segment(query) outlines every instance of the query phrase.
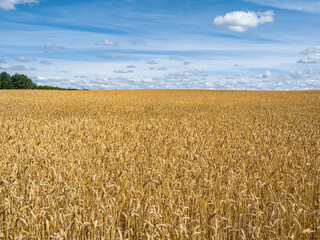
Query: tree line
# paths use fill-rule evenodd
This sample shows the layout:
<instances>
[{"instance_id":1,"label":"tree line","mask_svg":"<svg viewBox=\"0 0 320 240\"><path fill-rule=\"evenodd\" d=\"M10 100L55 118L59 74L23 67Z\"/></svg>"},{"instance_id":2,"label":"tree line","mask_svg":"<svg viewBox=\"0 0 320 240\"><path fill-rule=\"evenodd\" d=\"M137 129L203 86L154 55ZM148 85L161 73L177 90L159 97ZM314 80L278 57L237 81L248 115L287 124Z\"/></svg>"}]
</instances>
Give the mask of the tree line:
<instances>
[{"instance_id":1,"label":"tree line","mask_svg":"<svg viewBox=\"0 0 320 240\"><path fill-rule=\"evenodd\" d=\"M36 89L55 90L72 90L70 89L66 89L57 87L47 86L38 85L25 75L23 74L17 74L17 73L11 76L11 75L3 71L0 75L0 89Z\"/></svg>"}]
</instances>

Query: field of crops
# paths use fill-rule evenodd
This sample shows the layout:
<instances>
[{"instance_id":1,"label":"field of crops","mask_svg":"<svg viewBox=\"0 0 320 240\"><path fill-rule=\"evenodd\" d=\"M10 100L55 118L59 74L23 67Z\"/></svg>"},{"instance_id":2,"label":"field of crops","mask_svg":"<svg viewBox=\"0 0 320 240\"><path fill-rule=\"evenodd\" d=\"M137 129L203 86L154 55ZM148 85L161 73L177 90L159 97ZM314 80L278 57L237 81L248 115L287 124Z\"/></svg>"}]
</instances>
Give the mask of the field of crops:
<instances>
[{"instance_id":1,"label":"field of crops","mask_svg":"<svg viewBox=\"0 0 320 240\"><path fill-rule=\"evenodd\" d=\"M150 90L146 91L14 91L0 91L0 239L320 239L320 91L300 92L255 92Z\"/></svg>"}]
</instances>

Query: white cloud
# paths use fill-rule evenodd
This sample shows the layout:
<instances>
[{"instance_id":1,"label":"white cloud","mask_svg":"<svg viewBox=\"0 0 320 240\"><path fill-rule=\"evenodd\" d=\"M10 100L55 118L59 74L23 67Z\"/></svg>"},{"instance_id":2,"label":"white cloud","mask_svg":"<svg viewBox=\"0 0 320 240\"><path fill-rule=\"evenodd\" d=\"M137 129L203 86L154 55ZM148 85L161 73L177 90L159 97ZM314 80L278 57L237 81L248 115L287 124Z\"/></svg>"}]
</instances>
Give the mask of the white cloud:
<instances>
[{"instance_id":1,"label":"white cloud","mask_svg":"<svg viewBox=\"0 0 320 240\"><path fill-rule=\"evenodd\" d=\"M104 41L104 45L109 46L116 46L119 44L117 42L113 41L109 40L111 39L106 38Z\"/></svg>"},{"instance_id":2,"label":"white cloud","mask_svg":"<svg viewBox=\"0 0 320 240\"><path fill-rule=\"evenodd\" d=\"M137 69L126 68L133 62L128 62L119 68L119 63L108 62L109 68L105 69L105 63L83 63L83 65L77 65L74 71L68 68L69 74L60 74L57 70L59 67L59 60L55 60L56 69L40 69L37 75L41 77L34 80L38 83L43 82L43 85L60 86L60 87L86 89L147 89L151 88L160 89L212 89L235 90L301 90L319 89L320 83L320 69L316 68L310 69L306 68L288 69L284 70L273 68L262 71L260 67L251 69L243 68L236 75L235 73L227 75L223 72L212 70L212 64L207 69L204 65L197 69L184 70L179 62L176 69L174 65L168 65L172 71L148 71L149 66L154 67L155 70L161 66L154 65L145 65L143 61L136 62ZM87 71L91 65L97 68L91 71ZM163 59L161 62L171 64Z\"/></svg>"},{"instance_id":3,"label":"white cloud","mask_svg":"<svg viewBox=\"0 0 320 240\"><path fill-rule=\"evenodd\" d=\"M3 70L10 70L11 69L9 65L7 64L0 64L0 69Z\"/></svg>"},{"instance_id":4,"label":"white cloud","mask_svg":"<svg viewBox=\"0 0 320 240\"><path fill-rule=\"evenodd\" d=\"M118 59L119 59L122 57L118 55L106 55L108 56L104 56L101 58L108 59L115 59L113 60Z\"/></svg>"},{"instance_id":5,"label":"white cloud","mask_svg":"<svg viewBox=\"0 0 320 240\"><path fill-rule=\"evenodd\" d=\"M272 74L270 71L266 71L262 74L258 75L259 78L269 78L273 75Z\"/></svg>"},{"instance_id":6,"label":"white cloud","mask_svg":"<svg viewBox=\"0 0 320 240\"><path fill-rule=\"evenodd\" d=\"M25 57L19 57L15 58L15 61L24 62L28 62L31 60L29 58Z\"/></svg>"},{"instance_id":7,"label":"white cloud","mask_svg":"<svg viewBox=\"0 0 320 240\"><path fill-rule=\"evenodd\" d=\"M310 77L310 71L308 70L291 70L289 76L295 79L306 79Z\"/></svg>"},{"instance_id":8,"label":"white cloud","mask_svg":"<svg viewBox=\"0 0 320 240\"><path fill-rule=\"evenodd\" d=\"M312 47L311 47L305 50L300 53L301 55L305 55L306 56L302 58L297 61L297 63L302 63L306 64L313 63L320 63L320 45Z\"/></svg>"},{"instance_id":9,"label":"white cloud","mask_svg":"<svg viewBox=\"0 0 320 240\"><path fill-rule=\"evenodd\" d=\"M182 65L190 65L191 63L192 62L186 61L182 63L184 64Z\"/></svg>"},{"instance_id":10,"label":"white cloud","mask_svg":"<svg viewBox=\"0 0 320 240\"><path fill-rule=\"evenodd\" d=\"M229 30L239 32L244 32L248 30L248 28L254 28L258 26L269 22L273 22L274 20L274 13L272 10L268 10L270 11L256 13L251 11L236 11L227 13L225 16L218 16L215 18L213 23L217 26L227 27Z\"/></svg>"},{"instance_id":11,"label":"white cloud","mask_svg":"<svg viewBox=\"0 0 320 240\"><path fill-rule=\"evenodd\" d=\"M84 78L88 78L88 76L84 75L80 75L79 78L86 79Z\"/></svg>"},{"instance_id":12,"label":"white cloud","mask_svg":"<svg viewBox=\"0 0 320 240\"><path fill-rule=\"evenodd\" d=\"M310 63L320 63L320 52L319 54L315 53L317 54L311 54L302 58L297 61L299 63L309 64Z\"/></svg>"},{"instance_id":13,"label":"white cloud","mask_svg":"<svg viewBox=\"0 0 320 240\"><path fill-rule=\"evenodd\" d=\"M71 80L57 76L38 76L36 77L31 77L34 81L36 83L40 85L56 86L58 87L67 88L71 88L75 89L80 88L76 85L78 84L74 84L74 80Z\"/></svg>"},{"instance_id":14,"label":"white cloud","mask_svg":"<svg viewBox=\"0 0 320 240\"><path fill-rule=\"evenodd\" d=\"M38 76L36 79L36 81L44 82L51 81L59 81L63 79L60 77L55 77L57 76L50 77Z\"/></svg>"},{"instance_id":15,"label":"white cloud","mask_svg":"<svg viewBox=\"0 0 320 240\"><path fill-rule=\"evenodd\" d=\"M45 43L43 47L43 51L46 53L57 52L64 50L64 47L60 46L57 46L56 44L49 42L47 43Z\"/></svg>"},{"instance_id":16,"label":"white cloud","mask_svg":"<svg viewBox=\"0 0 320 240\"><path fill-rule=\"evenodd\" d=\"M38 63L46 65L51 65L52 63L50 61L46 60L43 60Z\"/></svg>"},{"instance_id":17,"label":"white cloud","mask_svg":"<svg viewBox=\"0 0 320 240\"><path fill-rule=\"evenodd\" d=\"M7 64L0 64L0 69L3 70L14 70L21 71L36 70L35 68L31 67L28 65L19 65L11 66Z\"/></svg>"},{"instance_id":18,"label":"white cloud","mask_svg":"<svg viewBox=\"0 0 320 240\"><path fill-rule=\"evenodd\" d=\"M38 81L46 81L48 78L47 77L39 76L35 79Z\"/></svg>"},{"instance_id":19,"label":"white cloud","mask_svg":"<svg viewBox=\"0 0 320 240\"><path fill-rule=\"evenodd\" d=\"M320 85L320 81L318 80L309 80L305 81L305 83L306 85L311 87L311 89L318 89L319 91Z\"/></svg>"},{"instance_id":20,"label":"white cloud","mask_svg":"<svg viewBox=\"0 0 320 240\"><path fill-rule=\"evenodd\" d=\"M122 69L120 70L115 70L112 72L117 73L133 73L133 70L127 69Z\"/></svg>"},{"instance_id":21,"label":"white cloud","mask_svg":"<svg viewBox=\"0 0 320 240\"><path fill-rule=\"evenodd\" d=\"M180 72L176 72L167 74L167 75L162 77L162 79L166 79L165 80L170 82L171 81L175 82L175 81L179 82L184 81L186 82L191 80L192 78L197 77L203 72L197 69L193 69L195 70L191 70Z\"/></svg>"},{"instance_id":22,"label":"white cloud","mask_svg":"<svg viewBox=\"0 0 320 240\"><path fill-rule=\"evenodd\" d=\"M302 55L307 55L315 53L320 53L320 45L312 47L311 47L301 52Z\"/></svg>"},{"instance_id":23,"label":"white cloud","mask_svg":"<svg viewBox=\"0 0 320 240\"><path fill-rule=\"evenodd\" d=\"M147 64L154 64L152 65L158 64L158 62L153 60L150 60L145 63Z\"/></svg>"},{"instance_id":24,"label":"white cloud","mask_svg":"<svg viewBox=\"0 0 320 240\"><path fill-rule=\"evenodd\" d=\"M36 0L0 0L0 8L4 10L14 10L16 8L15 5L22 4L33 3L37 3L40 1Z\"/></svg>"},{"instance_id":25,"label":"white cloud","mask_svg":"<svg viewBox=\"0 0 320 240\"><path fill-rule=\"evenodd\" d=\"M127 65L126 67L130 69L136 68L136 66L134 65Z\"/></svg>"},{"instance_id":26,"label":"white cloud","mask_svg":"<svg viewBox=\"0 0 320 240\"><path fill-rule=\"evenodd\" d=\"M26 70L24 71L31 70L37 70L35 68L31 67L28 65L15 65L17 66L13 66L12 65L11 70L16 70L20 71L21 69L21 71Z\"/></svg>"}]
</instances>

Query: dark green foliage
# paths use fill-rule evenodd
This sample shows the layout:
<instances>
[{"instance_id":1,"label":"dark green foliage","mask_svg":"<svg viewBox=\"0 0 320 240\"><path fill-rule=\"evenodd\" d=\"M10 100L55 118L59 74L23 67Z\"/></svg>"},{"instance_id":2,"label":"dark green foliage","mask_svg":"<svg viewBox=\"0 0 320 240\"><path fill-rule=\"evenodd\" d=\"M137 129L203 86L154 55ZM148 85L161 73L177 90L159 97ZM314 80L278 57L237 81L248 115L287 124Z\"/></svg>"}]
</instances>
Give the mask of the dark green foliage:
<instances>
[{"instance_id":1,"label":"dark green foliage","mask_svg":"<svg viewBox=\"0 0 320 240\"><path fill-rule=\"evenodd\" d=\"M0 73L0 89L35 89L54 90L77 90L75 89L66 89L57 87L47 86L38 86L29 78L26 75L22 74L16 74L12 76L5 72Z\"/></svg>"},{"instance_id":2,"label":"dark green foliage","mask_svg":"<svg viewBox=\"0 0 320 240\"><path fill-rule=\"evenodd\" d=\"M0 75L0 89L13 89L14 87L11 76L5 72L2 72Z\"/></svg>"},{"instance_id":3,"label":"dark green foliage","mask_svg":"<svg viewBox=\"0 0 320 240\"><path fill-rule=\"evenodd\" d=\"M56 87L48 86L36 86L36 89L49 90L74 90L72 89L68 89Z\"/></svg>"},{"instance_id":4,"label":"dark green foliage","mask_svg":"<svg viewBox=\"0 0 320 240\"><path fill-rule=\"evenodd\" d=\"M36 84L30 79L25 75L21 74L16 74L12 76L12 81L15 89L34 89L36 88Z\"/></svg>"}]
</instances>

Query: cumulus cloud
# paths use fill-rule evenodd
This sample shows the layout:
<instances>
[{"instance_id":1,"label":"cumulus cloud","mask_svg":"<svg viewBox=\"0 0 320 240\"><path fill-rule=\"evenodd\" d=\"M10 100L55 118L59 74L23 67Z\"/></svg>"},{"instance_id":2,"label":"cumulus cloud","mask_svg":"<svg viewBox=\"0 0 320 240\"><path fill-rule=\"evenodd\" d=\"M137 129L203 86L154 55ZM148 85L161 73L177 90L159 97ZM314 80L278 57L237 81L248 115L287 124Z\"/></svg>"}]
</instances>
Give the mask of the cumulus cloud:
<instances>
[{"instance_id":1,"label":"cumulus cloud","mask_svg":"<svg viewBox=\"0 0 320 240\"><path fill-rule=\"evenodd\" d=\"M312 47L311 47L301 52L302 55L306 55L319 53L320 55L320 45Z\"/></svg>"},{"instance_id":2,"label":"cumulus cloud","mask_svg":"<svg viewBox=\"0 0 320 240\"><path fill-rule=\"evenodd\" d=\"M248 30L248 28L254 28L258 26L269 22L273 22L274 20L274 13L272 10L268 10L270 11L256 13L251 11L236 11L227 13L225 16L217 16L214 20L214 25L218 26L227 27L229 30L242 33Z\"/></svg>"},{"instance_id":3,"label":"cumulus cloud","mask_svg":"<svg viewBox=\"0 0 320 240\"><path fill-rule=\"evenodd\" d=\"M267 71L262 71L259 79L257 71L259 69L255 69L251 74L236 74L231 77L225 76L225 73L216 73L206 72L199 69L190 69L185 71L169 72L145 72L142 77L131 73L127 73L128 68L124 64L124 68L119 68L113 75L107 77L103 75L71 75L67 78L63 77L53 77L61 75L54 75L50 77L42 75L35 79L35 82L43 82L44 85L57 85L61 87L85 89L147 89L151 88L156 89L210 89L233 90L304 90L319 89L320 85L320 69L316 67L312 69L293 69L290 71L282 71L278 69L274 69Z\"/></svg>"},{"instance_id":4,"label":"cumulus cloud","mask_svg":"<svg viewBox=\"0 0 320 240\"><path fill-rule=\"evenodd\" d=\"M0 69L3 70L10 70L10 66L7 64L0 64Z\"/></svg>"},{"instance_id":5,"label":"cumulus cloud","mask_svg":"<svg viewBox=\"0 0 320 240\"><path fill-rule=\"evenodd\" d=\"M68 79L57 76L38 76L36 77L32 77L35 83L42 85L57 86L57 87L68 88L76 89L80 89L82 88L77 85L79 85L81 81L79 81L79 84L77 83L73 80Z\"/></svg>"},{"instance_id":6,"label":"cumulus cloud","mask_svg":"<svg viewBox=\"0 0 320 240\"><path fill-rule=\"evenodd\" d=\"M36 70L36 68L31 67L28 65L15 65L17 66L13 66L12 65L11 70L17 70L21 71L19 70L24 71L22 70L26 71L31 70Z\"/></svg>"},{"instance_id":7,"label":"cumulus cloud","mask_svg":"<svg viewBox=\"0 0 320 240\"><path fill-rule=\"evenodd\" d=\"M183 65L187 65L186 66L191 64L192 63L188 61L184 61L183 64Z\"/></svg>"},{"instance_id":8,"label":"cumulus cloud","mask_svg":"<svg viewBox=\"0 0 320 240\"><path fill-rule=\"evenodd\" d=\"M117 42L113 41L109 40L111 39L106 38L104 41L104 45L109 46L116 46L119 44Z\"/></svg>"},{"instance_id":9,"label":"cumulus cloud","mask_svg":"<svg viewBox=\"0 0 320 240\"><path fill-rule=\"evenodd\" d=\"M38 63L46 65L51 65L52 63L50 61L46 60L43 60Z\"/></svg>"},{"instance_id":10,"label":"cumulus cloud","mask_svg":"<svg viewBox=\"0 0 320 240\"><path fill-rule=\"evenodd\" d=\"M184 89L187 88L191 89L198 88L204 88L204 82L206 78L203 75L205 74L201 71L196 69L195 70L191 70L179 72L161 72L165 74L161 74L160 72L156 72L156 76L152 75L146 76L136 76L133 74L122 74L106 77L102 75L96 75L90 76L86 79L81 79L74 77L75 80L69 80L68 82L69 86L72 83L70 87L74 88L87 89L163 89L170 88L168 89L176 88ZM116 71L116 73L126 73L128 69L124 68Z\"/></svg>"},{"instance_id":11,"label":"cumulus cloud","mask_svg":"<svg viewBox=\"0 0 320 240\"><path fill-rule=\"evenodd\" d=\"M266 71L262 74L258 75L259 78L269 78L273 75L272 74L270 71Z\"/></svg>"},{"instance_id":12,"label":"cumulus cloud","mask_svg":"<svg viewBox=\"0 0 320 240\"><path fill-rule=\"evenodd\" d=\"M114 70L114 73L133 73L133 70L127 69L123 69L119 70Z\"/></svg>"},{"instance_id":13,"label":"cumulus cloud","mask_svg":"<svg viewBox=\"0 0 320 240\"><path fill-rule=\"evenodd\" d=\"M306 70L304 69L302 70L291 70L289 76L295 79L305 79L310 77L309 73L310 74L311 73L310 70Z\"/></svg>"},{"instance_id":14,"label":"cumulus cloud","mask_svg":"<svg viewBox=\"0 0 320 240\"><path fill-rule=\"evenodd\" d=\"M204 88L204 82L206 81L206 77L204 76L202 71L197 69L193 69L195 70L191 70L180 72L175 72L169 73L163 76L152 77L153 82L154 81L153 85L157 88L164 88L185 89L197 89Z\"/></svg>"},{"instance_id":15,"label":"cumulus cloud","mask_svg":"<svg viewBox=\"0 0 320 240\"><path fill-rule=\"evenodd\" d=\"M312 63L320 63L320 45L312 47L306 49L299 54L304 55L304 57L303 57L296 62L301 63L307 64Z\"/></svg>"},{"instance_id":16,"label":"cumulus cloud","mask_svg":"<svg viewBox=\"0 0 320 240\"><path fill-rule=\"evenodd\" d=\"M312 63L320 63L320 52L318 55L318 53L316 54L311 54L302 58L297 61L299 63L309 64Z\"/></svg>"},{"instance_id":17,"label":"cumulus cloud","mask_svg":"<svg viewBox=\"0 0 320 240\"><path fill-rule=\"evenodd\" d=\"M197 69L193 69L195 70L191 70L180 72L170 73L163 78L169 81L186 81L184 82L191 81L194 77L198 77L200 73L202 73L203 72Z\"/></svg>"},{"instance_id":18,"label":"cumulus cloud","mask_svg":"<svg viewBox=\"0 0 320 240\"><path fill-rule=\"evenodd\" d=\"M126 67L130 69L133 69L137 67L134 65L127 65Z\"/></svg>"},{"instance_id":19,"label":"cumulus cloud","mask_svg":"<svg viewBox=\"0 0 320 240\"><path fill-rule=\"evenodd\" d=\"M37 3L40 1L36 0L0 0L0 9L7 10L14 10L16 8L15 5L22 4L26 4Z\"/></svg>"},{"instance_id":20,"label":"cumulus cloud","mask_svg":"<svg viewBox=\"0 0 320 240\"><path fill-rule=\"evenodd\" d=\"M104 56L101 58L108 59L115 59L113 60L118 59L119 59L122 57L118 55L106 55L108 56Z\"/></svg>"},{"instance_id":21,"label":"cumulus cloud","mask_svg":"<svg viewBox=\"0 0 320 240\"><path fill-rule=\"evenodd\" d=\"M151 64L155 65L159 63L158 62L153 60L150 60L145 63L147 64Z\"/></svg>"},{"instance_id":22,"label":"cumulus cloud","mask_svg":"<svg viewBox=\"0 0 320 240\"><path fill-rule=\"evenodd\" d=\"M55 81L61 81L62 79L61 77L51 76L53 77L48 76L50 77L39 76L37 78L36 76L36 81L43 82L45 82L52 81L50 82Z\"/></svg>"},{"instance_id":23,"label":"cumulus cloud","mask_svg":"<svg viewBox=\"0 0 320 240\"><path fill-rule=\"evenodd\" d=\"M0 64L0 69L3 70L14 70L21 71L36 70L35 68L31 67L28 65L19 65L11 66L7 64Z\"/></svg>"},{"instance_id":24,"label":"cumulus cloud","mask_svg":"<svg viewBox=\"0 0 320 240\"><path fill-rule=\"evenodd\" d=\"M45 43L43 47L43 51L46 53L57 52L64 50L64 47L60 46L57 46L56 44L49 42L47 43Z\"/></svg>"},{"instance_id":25,"label":"cumulus cloud","mask_svg":"<svg viewBox=\"0 0 320 240\"><path fill-rule=\"evenodd\" d=\"M15 61L24 62L28 62L31 60L29 58L25 57L19 57L15 58Z\"/></svg>"}]
</instances>

